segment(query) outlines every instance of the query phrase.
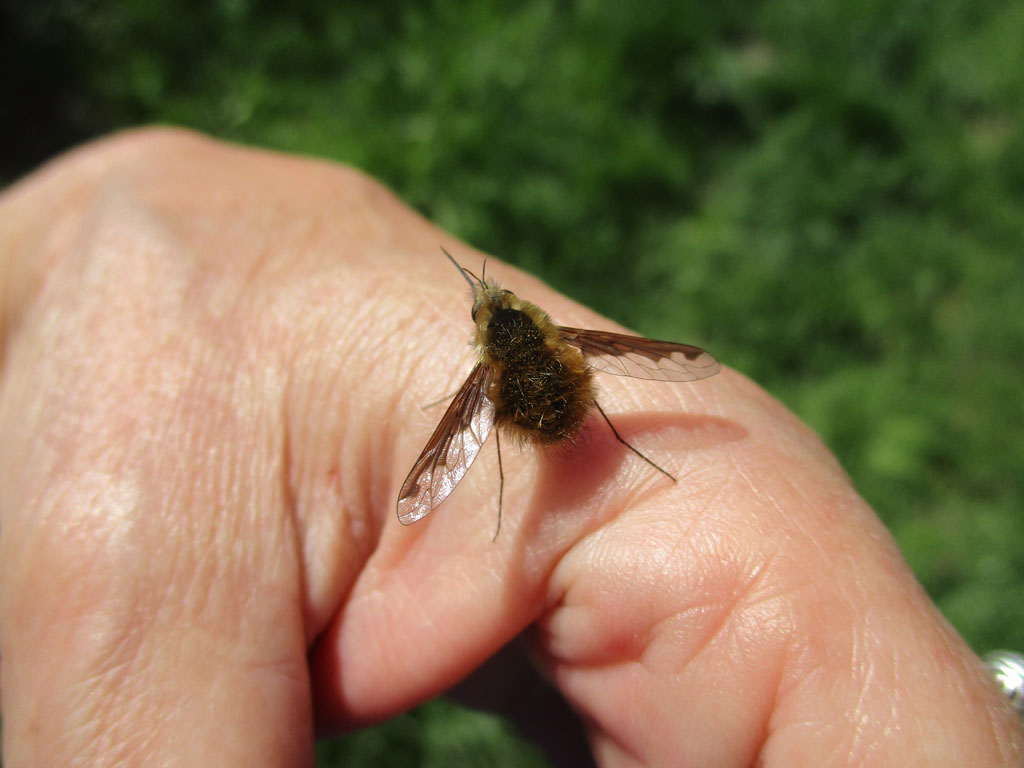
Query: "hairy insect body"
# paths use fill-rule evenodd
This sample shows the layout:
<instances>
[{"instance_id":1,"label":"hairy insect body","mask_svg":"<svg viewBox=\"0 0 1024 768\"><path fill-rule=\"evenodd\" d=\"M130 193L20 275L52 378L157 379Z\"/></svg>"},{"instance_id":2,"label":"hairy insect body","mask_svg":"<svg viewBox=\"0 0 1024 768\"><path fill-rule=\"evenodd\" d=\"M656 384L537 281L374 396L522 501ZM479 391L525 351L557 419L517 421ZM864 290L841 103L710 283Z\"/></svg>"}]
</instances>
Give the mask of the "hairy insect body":
<instances>
[{"instance_id":1,"label":"hairy insect body","mask_svg":"<svg viewBox=\"0 0 1024 768\"><path fill-rule=\"evenodd\" d=\"M571 442L577 437L591 407L600 413L619 442L673 482L675 478L623 439L597 402L592 377L595 370L626 377L669 382L690 382L715 375L721 367L711 355L698 347L609 332L556 325L543 310L488 281L465 270L441 248L473 290L472 318L476 327L474 342L480 357L450 404L400 488L397 506L398 519L407 526L424 517L450 495L476 459L494 426L524 441L544 445ZM498 524L500 529L503 483L500 444L495 433L499 473Z\"/></svg>"},{"instance_id":2,"label":"hairy insect body","mask_svg":"<svg viewBox=\"0 0 1024 768\"><path fill-rule=\"evenodd\" d=\"M495 372L488 394L495 405L495 424L508 428L521 439L541 443L555 443L576 438L595 399L591 371L580 353L562 342L556 326L543 310L506 292L501 303L508 304L492 311L484 326L477 328L483 343L478 343L483 362Z\"/></svg>"}]
</instances>

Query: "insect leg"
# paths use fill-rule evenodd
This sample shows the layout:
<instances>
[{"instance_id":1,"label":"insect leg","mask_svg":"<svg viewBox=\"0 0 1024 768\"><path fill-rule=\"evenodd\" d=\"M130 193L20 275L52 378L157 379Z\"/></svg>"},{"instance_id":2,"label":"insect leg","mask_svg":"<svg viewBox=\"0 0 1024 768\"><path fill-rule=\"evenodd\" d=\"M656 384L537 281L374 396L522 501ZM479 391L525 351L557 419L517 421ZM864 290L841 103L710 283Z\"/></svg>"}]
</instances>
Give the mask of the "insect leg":
<instances>
[{"instance_id":1,"label":"insect leg","mask_svg":"<svg viewBox=\"0 0 1024 768\"><path fill-rule=\"evenodd\" d=\"M496 443L499 471L499 500L498 521L496 530L492 542L496 541L500 530L502 509L503 489L504 481L500 448L500 433L498 429L494 431Z\"/></svg>"},{"instance_id":2,"label":"insect leg","mask_svg":"<svg viewBox=\"0 0 1024 768\"><path fill-rule=\"evenodd\" d=\"M608 425L616 439L626 447L654 468L675 482L677 481L675 477L664 469L659 466L646 456L622 438L617 431L605 412L595 400L594 404Z\"/></svg>"}]
</instances>

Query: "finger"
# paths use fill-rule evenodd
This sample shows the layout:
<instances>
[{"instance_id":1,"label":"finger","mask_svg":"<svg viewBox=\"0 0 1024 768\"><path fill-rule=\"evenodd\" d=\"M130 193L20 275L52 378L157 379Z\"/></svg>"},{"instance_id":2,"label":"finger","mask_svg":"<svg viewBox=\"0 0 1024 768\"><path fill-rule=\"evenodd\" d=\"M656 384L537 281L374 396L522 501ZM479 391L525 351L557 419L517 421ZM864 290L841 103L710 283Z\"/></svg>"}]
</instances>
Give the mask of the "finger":
<instances>
[{"instance_id":1,"label":"finger","mask_svg":"<svg viewBox=\"0 0 1024 768\"><path fill-rule=\"evenodd\" d=\"M559 563L550 580L552 607L539 622L538 642L553 678L590 723L598 761L608 765L1005 765L1017 762L1024 747L1019 724L964 643L935 610L903 562L891 538L812 435L771 399L737 376L719 380L718 401L743 429L743 439L722 444L713 469L693 473L689 489L678 496L648 499L572 549Z\"/></svg>"}]
</instances>

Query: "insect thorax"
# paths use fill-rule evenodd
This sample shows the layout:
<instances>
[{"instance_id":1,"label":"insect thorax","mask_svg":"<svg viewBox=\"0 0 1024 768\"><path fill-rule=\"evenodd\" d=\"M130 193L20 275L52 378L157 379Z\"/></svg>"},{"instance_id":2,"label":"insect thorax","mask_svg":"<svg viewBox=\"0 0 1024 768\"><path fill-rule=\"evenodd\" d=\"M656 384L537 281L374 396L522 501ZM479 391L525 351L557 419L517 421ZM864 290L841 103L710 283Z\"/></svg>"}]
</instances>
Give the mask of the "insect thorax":
<instances>
[{"instance_id":1,"label":"insect thorax","mask_svg":"<svg viewBox=\"0 0 1024 768\"><path fill-rule=\"evenodd\" d=\"M555 442L576 437L594 398L589 368L577 352L560 341L555 328L544 315L535 320L527 311L509 308L495 310L487 325L486 355L496 374L489 394L496 406L496 421L512 428L525 438L545 442ZM541 327L536 320L551 327Z\"/></svg>"}]
</instances>

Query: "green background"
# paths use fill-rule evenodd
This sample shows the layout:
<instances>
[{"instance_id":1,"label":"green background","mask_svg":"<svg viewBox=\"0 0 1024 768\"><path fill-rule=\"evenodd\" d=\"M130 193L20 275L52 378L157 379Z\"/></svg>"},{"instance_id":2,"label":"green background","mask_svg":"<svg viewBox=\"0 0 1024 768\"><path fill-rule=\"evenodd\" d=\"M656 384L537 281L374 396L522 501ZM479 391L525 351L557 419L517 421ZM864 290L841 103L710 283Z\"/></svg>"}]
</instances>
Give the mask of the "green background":
<instances>
[{"instance_id":1,"label":"green background","mask_svg":"<svg viewBox=\"0 0 1024 768\"><path fill-rule=\"evenodd\" d=\"M943 611L976 650L1024 646L1022 478L1024 474L1024 319L1024 4L1007 0L870 0L640 3L586 2L291 2L220 0L198 2L16 0L0 4L1 181L7 183L64 147L118 127L156 121L186 125L229 139L350 162L382 180L413 206L471 244L531 270L561 290L647 335L697 342L777 395L823 436L896 537L914 570ZM539 760L499 721L438 702L379 728L321 744L322 765L512 765Z\"/></svg>"}]
</instances>

